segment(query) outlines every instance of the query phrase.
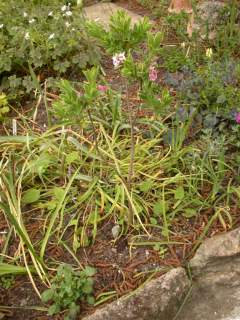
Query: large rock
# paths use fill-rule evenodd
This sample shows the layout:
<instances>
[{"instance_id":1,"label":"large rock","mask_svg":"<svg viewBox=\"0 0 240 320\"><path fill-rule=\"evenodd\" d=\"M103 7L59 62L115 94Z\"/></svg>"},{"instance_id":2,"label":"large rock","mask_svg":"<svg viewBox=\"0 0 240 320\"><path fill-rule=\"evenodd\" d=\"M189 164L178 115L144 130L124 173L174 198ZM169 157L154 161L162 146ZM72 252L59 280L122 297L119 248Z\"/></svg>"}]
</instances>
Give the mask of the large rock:
<instances>
[{"instance_id":1,"label":"large rock","mask_svg":"<svg viewBox=\"0 0 240 320\"><path fill-rule=\"evenodd\" d=\"M190 262L190 271L193 278L193 289L189 298L183 308L177 320L188 320L192 319L197 320L240 320L240 228L222 235L215 236L203 242L197 251L194 257Z\"/></svg>"},{"instance_id":2,"label":"large rock","mask_svg":"<svg viewBox=\"0 0 240 320\"><path fill-rule=\"evenodd\" d=\"M225 6L224 2L218 1L206 1L199 3L196 7L196 13L197 13L195 17L193 27L193 31L198 31L203 39L204 38L208 37L210 39L214 39L216 35L216 31L220 24L221 25L227 18L228 17L224 17L223 10Z\"/></svg>"},{"instance_id":3,"label":"large rock","mask_svg":"<svg viewBox=\"0 0 240 320\"><path fill-rule=\"evenodd\" d=\"M219 235L204 241L197 251L194 257L190 262L191 271L193 278L197 279L201 278L205 282L207 281L213 283L229 283L231 278L231 285L238 283L240 284L240 228L239 228L232 231L222 235Z\"/></svg>"},{"instance_id":4,"label":"large rock","mask_svg":"<svg viewBox=\"0 0 240 320\"><path fill-rule=\"evenodd\" d=\"M161 277L156 279L152 280L144 286L131 295L126 297L123 297L116 301L107 305L101 309L97 310L94 314L82 319L85 320L140 320L172 320L179 309L190 287L190 282L183 268L177 268L170 271Z\"/></svg>"},{"instance_id":5,"label":"large rock","mask_svg":"<svg viewBox=\"0 0 240 320\"><path fill-rule=\"evenodd\" d=\"M98 3L91 6L84 8L84 11L87 18L91 20L97 21L102 24L107 28L109 24L110 20L110 17L119 10L123 10L131 17L132 21L133 24L143 19L143 17L137 14L119 6L113 3Z\"/></svg>"}]
</instances>

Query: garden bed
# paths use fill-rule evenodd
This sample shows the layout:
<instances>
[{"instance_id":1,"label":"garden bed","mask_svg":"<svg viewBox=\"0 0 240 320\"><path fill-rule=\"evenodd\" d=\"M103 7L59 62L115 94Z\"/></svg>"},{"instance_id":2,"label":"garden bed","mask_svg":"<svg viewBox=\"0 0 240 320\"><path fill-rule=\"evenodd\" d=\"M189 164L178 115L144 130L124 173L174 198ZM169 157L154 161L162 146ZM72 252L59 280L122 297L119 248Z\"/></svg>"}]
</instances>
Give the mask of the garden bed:
<instances>
[{"instance_id":1,"label":"garden bed","mask_svg":"<svg viewBox=\"0 0 240 320\"><path fill-rule=\"evenodd\" d=\"M55 13L48 12L48 19L39 28L40 40L32 24L36 22L37 13L27 13L29 21L20 21L21 28L31 25L29 31L19 31L23 36L23 55L15 56L9 46L6 54L12 55L12 66L7 68L7 59L1 73L0 130L0 200L0 319L73 319L91 314L104 304L131 293L153 278L160 277L173 268L186 267L198 247L204 239L239 227L239 131L240 115L239 102L240 66L238 58L238 36L235 27L239 12L230 8L230 17L225 28L220 24L216 42L198 37L188 38L186 31L188 17L184 14L168 16L166 3L162 2L160 8L151 0L151 6L143 6L144 1L119 1L119 5L142 15L155 15L155 26L144 20L137 31L131 28L124 34L121 23L126 16L115 16L115 30L103 31L94 23L85 25L78 30L83 42L80 53L76 35L70 37L68 32L63 33L62 46L65 40L71 48L69 53L58 46L57 28L51 23ZM77 20L81 15L78 7L60 4L56 1L59 28L77 28ZM45 45L49 46L49 52L45 50L43 38L49 22L52 30ZM3 21L3 36L14 37ZM72 287L61 286L61 279L69 277ZM39 295L53 287L58 296L49 291L41 301ZM30 46L27 37L34 38ZM60 50L54 59L55 50ZM70 268L61 270L62 265ZM29 53L30 61L25 60ZM38 49L34 47L40 41Z\"/></svg>"}]
</instances>

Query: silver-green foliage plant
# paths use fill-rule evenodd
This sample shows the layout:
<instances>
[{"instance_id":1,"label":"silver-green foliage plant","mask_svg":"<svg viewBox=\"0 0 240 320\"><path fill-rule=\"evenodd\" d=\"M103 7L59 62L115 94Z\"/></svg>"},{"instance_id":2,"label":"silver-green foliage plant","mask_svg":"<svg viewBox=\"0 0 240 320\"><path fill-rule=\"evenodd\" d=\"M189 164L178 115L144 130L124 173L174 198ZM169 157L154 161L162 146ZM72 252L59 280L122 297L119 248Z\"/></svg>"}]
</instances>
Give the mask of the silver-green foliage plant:
<instances>
[{"instance_id":1,"label":"silver-green foliage plant","mask_svg":"<svg viewBox=\"0 0 240 320\"><path fill-rule=\"evenodd\" d=\"M90 304L94 304L93 289L93 277L96 272L94 268L87 266L84 270L80 271L74 271L71 265L63 264L58 267L56 276L52 280L51 288L46 290L42 294L42 302L51 302L51 306L49 307L48 314L51 316L58 313L63 310L68 309L68 311L65 316L63 320L72 320L76 318L80 310L80 307L78 303L82 301Z\"/></svg>"}]
</instances>

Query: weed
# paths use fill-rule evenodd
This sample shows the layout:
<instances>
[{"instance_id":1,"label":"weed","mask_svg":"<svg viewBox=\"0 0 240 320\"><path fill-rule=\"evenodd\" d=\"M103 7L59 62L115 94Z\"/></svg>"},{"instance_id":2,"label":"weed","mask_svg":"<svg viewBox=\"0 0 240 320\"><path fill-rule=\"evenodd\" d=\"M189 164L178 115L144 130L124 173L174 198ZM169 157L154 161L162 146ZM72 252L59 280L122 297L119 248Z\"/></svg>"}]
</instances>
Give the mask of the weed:
<instances>
[{"instance_id":1,"label":"weed","mask_svg":"<svg viewBox=\"0 0 240 320\"><path fill-rule=\"evenodd\" d=\"M58 267L56 276L52 279L51 284L51 288L44 291L41 296L43 302L52 302L52 303L48 310L48 314L51 316L58 313L62 310L69 309L65 315L64 319L67 320L76 319L77 316L80 310L80 307L77 303L81 301L86 301L90 304L94 304L94 299L92 295L93 289L93 281L92 277L96 271L94 268L88 267L81 271L74 271L71 266L72 265L63 264Z\"/></svg>"},{"instance_id":2,"label":"weed","mask_svg":"<svg viewBox=\"0 0 240 320\"><path fill-rule=\"evenodd\" d=\"M4 276L0 277L0 282L1 286L5 289L8 289L12 287L15 281L15 279L14 275L10 274L12 275L6 276Z\"/></svg>"}]
</instances>

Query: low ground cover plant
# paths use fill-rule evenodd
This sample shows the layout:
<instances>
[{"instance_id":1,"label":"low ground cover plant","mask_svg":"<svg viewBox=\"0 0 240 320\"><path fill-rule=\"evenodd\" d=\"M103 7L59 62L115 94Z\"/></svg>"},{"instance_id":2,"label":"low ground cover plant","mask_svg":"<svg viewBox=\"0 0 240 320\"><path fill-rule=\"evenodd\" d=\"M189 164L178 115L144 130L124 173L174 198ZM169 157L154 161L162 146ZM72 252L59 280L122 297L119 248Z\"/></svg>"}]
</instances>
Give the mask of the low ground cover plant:
<instances>
[{"instance_id":1,"label":"low ground cover plant","mask_svg":"<svg viewBox=\"0 0 240 320\"><path fill-rule=\"evenodd\" d=\"M41 82L48 77L61 75L72 72L76 74L89 65L93 65L99 62L100 57L100 53L95 43L86 31L85 24L85 20L80 6L74 6L69 2L65 4L61 1L41 2L25 1L21 0L16 2L11 0L2 2L0 10L0 41L1 45L0 50L0 67L1 89L9 92L16 93L18 98L26 92L30 92L34 89L38 89Z\"/></svg>"},{"instance_id":2,"label":"low ground cover plant","mask_svg":"<svg viewBox=\"0 0 240 320\"><path fill-rule=\"evenodd\" d=\"M63 264L58 267L56 276L52 280L52 284L50 289L48 289L42 293L42 301L46 303L47 302L52 301L52 305L49 307L48 314L51 316L58 313L66 308L68 309L68 313L64 316L64 320L71 320L76 319L78 314L79 314L80 308L77 304L78 301L83 301L86 299L90 304L94 304L94 299L92 295L93 289L93 281L92 277L96 271L94 268L88 267L81 271L74 271L71 265Z\"/></svg>"}]
</instances>

